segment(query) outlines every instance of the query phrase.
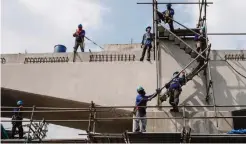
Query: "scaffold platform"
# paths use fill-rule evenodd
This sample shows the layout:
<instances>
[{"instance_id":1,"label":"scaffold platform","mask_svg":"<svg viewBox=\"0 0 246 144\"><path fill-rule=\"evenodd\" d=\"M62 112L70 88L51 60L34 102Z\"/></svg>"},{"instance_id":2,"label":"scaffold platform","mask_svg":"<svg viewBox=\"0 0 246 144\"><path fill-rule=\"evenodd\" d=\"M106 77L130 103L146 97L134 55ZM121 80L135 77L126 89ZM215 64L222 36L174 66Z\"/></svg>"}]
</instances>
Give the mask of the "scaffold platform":
<instances>
[{"instance_id":1,"label":"scaffold platform","mask_svg":"<svg viewBox=\"0 0 246 144\"><path fill-rule=\"evenodd\" d=\"M151 132L141 133L125 132L127 133L119 134L92 134L88 135L88 139L44 139L43 138L42 143L182 143L181 139L182 137L181 133L159 133ZM246 141L246 135L240 135L234 134L236 135L228 134L191 134L190 137L190 141L187 143L245 143ZM1 139L1 143L24 143L27 141L24 139ZM41 141L35 140L34 140L30 143L38 143Z\"/></svg>"}]
</instances>

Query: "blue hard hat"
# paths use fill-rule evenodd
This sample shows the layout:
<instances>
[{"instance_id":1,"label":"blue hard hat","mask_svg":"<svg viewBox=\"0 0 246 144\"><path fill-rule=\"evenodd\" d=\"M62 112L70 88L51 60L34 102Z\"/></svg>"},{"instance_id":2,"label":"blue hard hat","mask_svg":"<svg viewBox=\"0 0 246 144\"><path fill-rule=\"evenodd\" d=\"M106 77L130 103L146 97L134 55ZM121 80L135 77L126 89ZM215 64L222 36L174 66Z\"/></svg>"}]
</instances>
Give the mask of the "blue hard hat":
<instances>
[{"instance_id":1,"label":"blue hard hat","mask_svg":"<svg viewBox=\"0 0 246 144\"><path fill-rule=\"evenodd\" d=\"M20 99L17 103L18 106L23 105L23 103Z\"/></svg>"},{"instance_id":2,"label":"blue hard hat","mask_svg":"<svg viewBox=\"0 0 246 144\"><path fill-rule=\"evenodd\" d=\"M78 28L82 28L82 24L80 24L79 23Z\"/></svg>"}]
</instances>

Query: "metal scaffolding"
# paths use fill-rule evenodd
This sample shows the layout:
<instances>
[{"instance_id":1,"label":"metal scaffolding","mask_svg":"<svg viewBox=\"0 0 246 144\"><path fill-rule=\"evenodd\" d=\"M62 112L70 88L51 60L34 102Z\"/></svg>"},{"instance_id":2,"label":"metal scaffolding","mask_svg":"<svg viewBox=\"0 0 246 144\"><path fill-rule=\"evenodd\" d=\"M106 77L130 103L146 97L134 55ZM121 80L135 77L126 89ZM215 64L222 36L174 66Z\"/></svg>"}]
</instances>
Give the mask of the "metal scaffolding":
<instances>
[{"instance_id":1,"label":"metal scaffolding","mask_svg":"<svg viewBox=\"0 0 246 144\"><path fill-rule=\"evenodd\" d=\"M70 108L48 107L37 107L35 106L22 108L26 110L21 111L21 112L26 113L31 113L30 120L22 120L22 122L30 122L29 127L28 136L26 140L26 142L33 142L37 140L41 143L42 139L46 136L47 128L45 134L43 131L44 124L34 125L36 121L37 122L45 123L60 122L88 122L87 134L79 134L82 135L87 135L89 140L90 139L94 139L96 134L96 123L99 122L106 122L116 120L133 120L138 118L134 117L133 118L133 114L129 114L129 116L119 117L120 116L116 115L113 117L109 117L97 118L97 113L104 112L112 112L111 110L112 108L116 109L127 108L133 108L136 106L96 106L93 100L88 108L82 107L84 108ZM217 107L221 108L226 107L246 107L246 105L203 105L205 106L199 105L195 105L191 106L185 105L180 105L179 107L183 109L182 116L166 117L146 117L146 119L166 120L177 119L183 120L183 128L187 127L186 122L186 120L197 119L215 119L240 118L246 118L246 116L217 116L217 113L213 116L204 116L194 117L186 115L186 108L197 107L206 107L208 108ZM36 113L64 113L67 112L77 112L81 115L81 112L89 112L89 119L73 120L74 119L59 120L51 119L47 120L41 119L43 120L34 120L33 115ZM13 111L6 110L2 110L5 109L11 109L16 107L7 107L3 106L1 112L4 113L10 113ZM19 121L21 120L1 120L1 122L6 122ZM157 106L145 106L145 108L157 108ZM162 106L160 107L167 108L172 107L170 106ZM34 133L32 137L30 137L30 132ZM105 139L105 135L100 134L99 136L104 137ZM184 134L184 130L180 132ZM31 127L33 124L34 128ZM112 134L110 136L112 139ZM36 126L36 131L35 129Z\"/></svg>"},{"instance_id":2,"label":"metal scaffolding","mask_svg":"<svg viewBox=\"0 0 246 144\"><path fill-rule=\"evenodd\" d=\"M199 19L198 23L202 20L203 24L205 27L205 35L202 35L191 29L182 24L176 20L169 18L176 23L183 27L195 35L203 37L206 41L206 45L204 49L202 49L200 53L195 50L188 44L173 32L168 29L163 25L162 26L165 30L167 32L185 45L187 49L189 49L196 54L192 61L183 68L179 73L186 69L194 62L199 59L199 64L192 73L187 76L190 76L190 80L202 70L204 70L204 75L207 81L206 84L206 99L208 103L211 96L213 101L213 105L192 105L194 106L186 105L181 105L177 107L182 108L182 116L166 117L146 117L146 119L157 119L162 120L179 119L183 121L183 126L186 127L187 126L186 121L192 119L216 119L216 126L218 129L218 119L237 118L246 118L246 116L218 116L218 112L217 108L230 107L246 107L246 105L216 105L216 101L215 96L213 90L213 84L211 72L210 67L209 57L211 48L211 44L209 44L208 35L245 35L246 33L211 33L207 33L207 23L206 19L207 15L207 4L214 4L211 2L207 2L207 0L199 0L199 2L174 2L171 4L199 4ZM96 128L97 122L106 122L116 120L133 120L139 118L133 117L133 113L130 113L126 116L119 116L117 115L113 117L97 117L98 113L105 112L112 112L112 109L131 108L133 109L136 106L98 106L92 101L88 108L69 108L47 107L35 107L37 106L29 107L25 107L26 110L20 112L27 113L31 113L30 120L22 120L22 122L30 122L29 127L27 140L26 143L31 141L30 133L33 132L41 142L41 138L38 134L37 135L38 131L33 130L31 126L32 126L34 122L44 122L43 118L42 120L34 119L33 115L36 113L50 113L79 112L89 112L89 116L88 119L70 120L69 119L63 120L50 119L45 121L46 122L88 122L87 134L89 139L102 136L103 135L96 135ZM154 47L154 59L156 60L157 78L157 88L163 89L166 87L161 87L160 80L160 54L159 42L160 36L158 28L158 4L168 4L166 3L160 3L156 0L152 0L152 3L136 3L139 4L152 4L153 8L153 28L155 36ZM196 117L190 116L185 113L187 108L191 108L192 107L202 107L213 108L214 116L204 116ZM163 106L159 104L156 106L145 106L145 108L169 108L173 106ZM20 120L1 120L1 122L7 122L18 121ZM10 109L15 107L7 107L3 106L2 109ZM13 111L9 111L0 111L3 113L10 113ZM191 132L186 132L185 133L184 128L182 132L184 135ZM125 134L125 141L128 142L127 138L128 134ZM27 110L31 108L33 110ZM105 134L103 137L107 137ZM115 135L116 138L119 135ZM172 82L170 80L168 83ZM184 138L182 139L184 142ZM190 138L185 138L186 139Z\"/></svg>"}]
</instances>

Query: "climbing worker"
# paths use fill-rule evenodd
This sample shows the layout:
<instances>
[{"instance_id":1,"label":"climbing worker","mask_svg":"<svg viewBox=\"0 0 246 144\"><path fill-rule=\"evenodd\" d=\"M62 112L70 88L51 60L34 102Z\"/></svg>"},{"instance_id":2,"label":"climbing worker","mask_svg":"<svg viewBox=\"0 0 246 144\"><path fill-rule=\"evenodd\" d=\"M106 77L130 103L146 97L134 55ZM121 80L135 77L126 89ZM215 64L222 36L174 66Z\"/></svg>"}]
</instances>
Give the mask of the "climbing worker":
<instances>
[{"instance_id":1,"label":"climbing worker","mask_svg":"<svg viewBox=\"0 0 246 144\"><path fill-rule=\"evenodd\" d=\"M179 73L178 71L173 73L173 78L171 82L165 85L165 86L167 90L167 91L164 95L160 97L160 101L161 103L166 100L167 97L169 97L169 101L170 105L174 108L169 111L173 112L178 112L179 97L182 91L182 86L185 85L186 81L185 71L184 73L184 71L180 72L182 73L182 75L180 78Z\"/></svg>"},{"instance_id":2,"label":"climbing worker","mask_svg":"<svg viewBox=\"0 0 246 144\"><path fill-rule=\"evenodd\" d=\"M197 25L198 30L199 28L199 33L195 35L195 38L194 38L196 42L197 52L200 52L201 49L203 50L204 48L205 45L204 44L206 43L206 39L204 39L205 35L205 25L204 27L203 22L201 19ZM202 47L204 47L202 48L201 47Z\"/></svg>"},{"instance_id":3,"label":"climbing worker","mask_svg":"<svg viewBox=\"0 0 246 144\"><path fill-rule=\"evenodd\" d=\"M15 108L14 111L14 115L12 116L12 120L19 120L17 121L12 121L12 138L14 138L16 132L16 128L18 128L19 135L19 139L22 139L23 137L23 129L22 122L23 118L22 116L22 112L21 112L23 107L23 103L20 99L17 103L18 108Z\"/></svg>"},{"instance_id":4,"label":"climbing worker","mask_svg":"<svg viewBox=\"0 0 246 144\"><path fill-rule=\"evenodd\" d=\"M76 53L79 46L80 46L81 50L81 52L84 52L84 44L85 30L84 31L81 23L80 25L79 23L78 28L74 34L73 33L73 37L75 37L75 40L74 53Z\"/></svg>"},{"instance_id":5,"label":"climbing worker","mask_svg":"<svg viewBox=\"0 0 246 144\"><path fill-rule=\"evenodd\" d=\"M164 20L163 18L164 23L168 23L169 25L170 30L173 32L174 32L173 19L174 13L174 9L171 8L172 5L170 3L165 6L167 6L167 10L166 10L162 13L163 15Z\"/></svg>"},{"instance_id":6,"label":"climbing worker","mask_svg":"<svg viewBox=\"0 0 246 144\"><path fill-rule=\"evenodd\" d=\"M145 95L146 93L143 87L139 86L137 89L137 92L138 94L136 98L136 107L134 109L134 113L136 117L135 122L134 132L146 132L146 126L147 122L146 115L146 110L147 102L152 100L155 97L162 91L159 89L156 90L156 93L153 94L148 96ZM139 124L139 123L141 120L141 130Z\"/></svg>"},{"instance_id":7,"label":"climbing worker","mask_svg":"<svg viewBox=\"0 0 246 144\"><path fill-rule=\"evenodd\" d=\"M150 52L152 47L153 35L151 32L151 28L149 25L146 29L146 32L143 36L141 48L143 48L142 55L140 59L140 61L144 61L143 60L145 56L146 51L147 49L147 61L150 61Z\"/></svg>"}]
</instances>

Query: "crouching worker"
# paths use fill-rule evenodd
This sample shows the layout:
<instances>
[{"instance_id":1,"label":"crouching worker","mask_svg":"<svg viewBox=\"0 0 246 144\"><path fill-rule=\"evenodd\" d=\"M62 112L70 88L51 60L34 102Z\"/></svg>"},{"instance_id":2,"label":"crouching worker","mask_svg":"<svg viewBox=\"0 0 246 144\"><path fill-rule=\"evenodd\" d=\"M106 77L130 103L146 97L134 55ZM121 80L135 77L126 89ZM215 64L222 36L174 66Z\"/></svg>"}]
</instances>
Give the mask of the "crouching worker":
<instances>
[{"instance_id":1,"label":"crouching worker","mask_svg":"<svg viewBox=\"0 0 246 144\"><path fill-rule=\"evenodd\" d=\"M156 90L156 93L153 94L149 96L144 95L146 94L146 93L144 89L142 88L144 87L139 86L137 89L138 94L136 98L136 107L134 108L134 112L136 119L134 120L135 124L134 128L134 132L146 132L147 119L146 118L146 110L147 102L152 100L155 97L162 91L159 89ZM140 126L140 120L141 122L141 129Z\"/></svg>"},{"instance_id":2,"label":"crouching worker","mask_svg":"<svg viewBox=\"0 0 246 144\"><path fill-rule=\"evenodd\" d=\"M169 97L169 102L172 107L174 107L169 111L174 112L178 112L179 97L182 91L182 86L185 85L186 81L186 79L185 72L181 72L182 74L181 78L178 74L179 74L179 72L175 72L173 75L173 77L172 81L168 84L165 85L165 86L167 90L167 91L164 95L160 97L160 101L162 102L166 100L167 97Z\"/></svg>"},{"instance_id":3,"label":"crouching worker","mask_svg":"<svg viewBox=\"0 0 246 144\"><path fill-rule=\"evenodd\" d=\"M143 36L142 42L142 46L141 47L143 48L142 55L140 59L140 61L144 61L143 60L145 56L146 51L147 49L147 61L150 61L150 52L152 47L153 35L151 32L151 28L149 25L146 29L146 32Z\"/></svg>"},{"instance_id":4,"label":"crouching worker","mask_svg":"<svg viewBox=\"0 0 246 144\"><path fill-rule=\"evenodd\" d=\"M12 116L12 120L19 120L17 121L12 121L12 138L14 138L16 132L16 128L18 128L19 138L20 139L24 138L23 137L23 130L22 121L23 119L21 109L22 111L23 106L23 102L21 100L17 102L17 104L18 108L15 108L14 111L14 115Z\"/></svg>"},{"instance_id":5,"label":"crouching worker","mask_svg":"<svg viewBox=\"0 0 246 144\"><path fill-rule=\"evenodd\" d=\"M81 52L84 52L84 44L85 30L84 31L81 23L80 25L79 23L78 28L74 34L73 33L73 37L75 37L75 40L74 53L76 53L79 46L81 48Z\"/></svg>"}]
</instances>

